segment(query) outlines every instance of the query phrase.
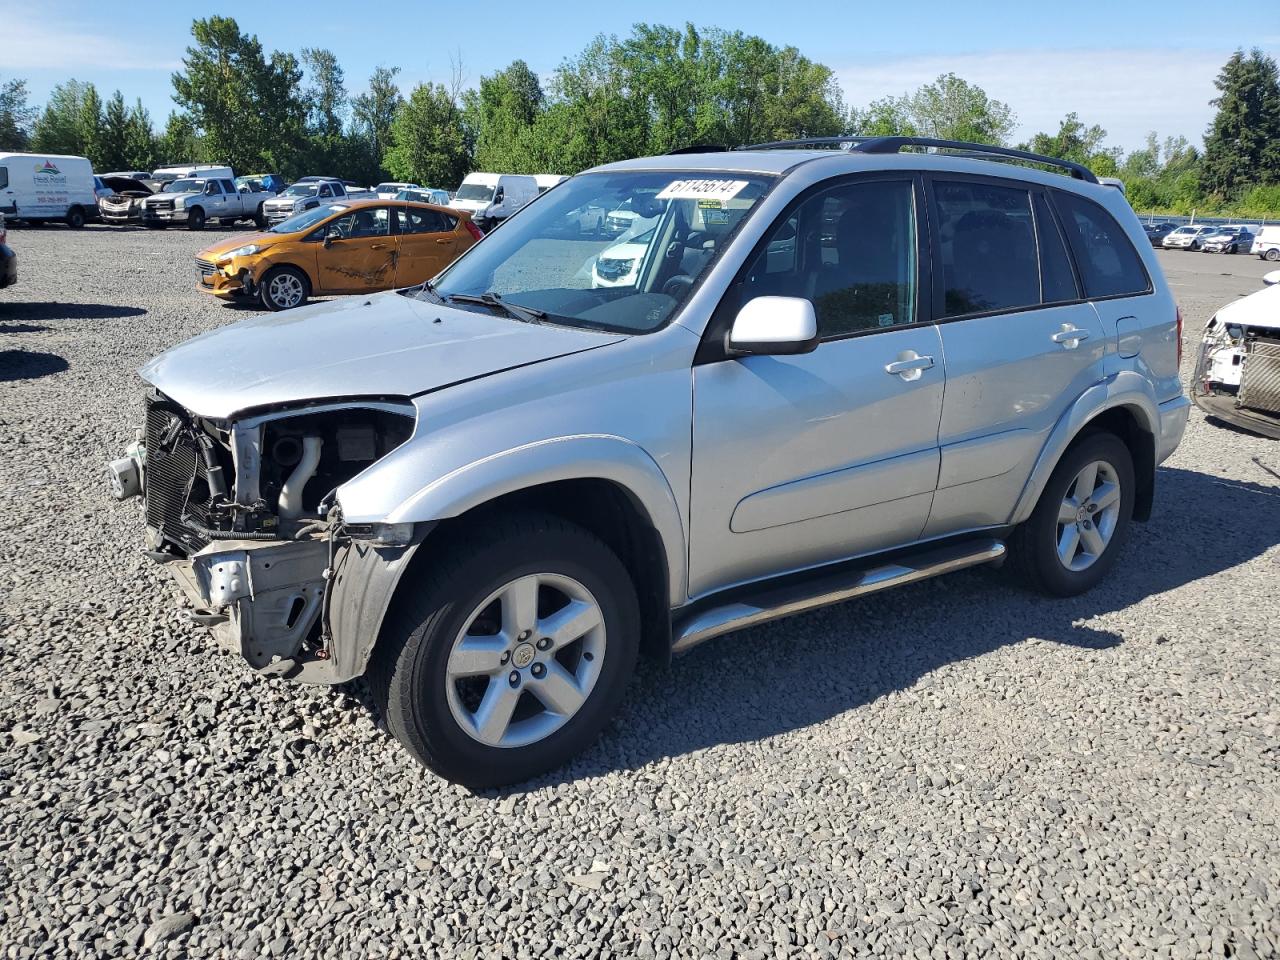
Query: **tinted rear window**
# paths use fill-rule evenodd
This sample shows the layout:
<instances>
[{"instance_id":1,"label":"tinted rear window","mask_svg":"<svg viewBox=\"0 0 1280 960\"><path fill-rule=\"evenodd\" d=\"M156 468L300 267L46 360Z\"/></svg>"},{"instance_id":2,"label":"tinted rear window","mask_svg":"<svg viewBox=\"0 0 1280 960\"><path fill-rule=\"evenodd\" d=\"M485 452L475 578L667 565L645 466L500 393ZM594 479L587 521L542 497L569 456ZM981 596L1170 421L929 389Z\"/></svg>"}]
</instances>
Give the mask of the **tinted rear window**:
<instances>
[{"instance_id":1,"label":"tinted rear window","mask_svg":"<svg viewBox=\"0 0 1280 960\"><path fill-rule=\"evenodd\" d=\"M1027 190L984 183L935 181L934 190L939 216L939 242L943 272L944 315L948 317L1008 310L1041 305L1040 280L1030 195Z\"/></svg>"},{"instance_id":2,"label":"tinted rear window","mask_svg":"<svg viewBox=\"0 0 1280 960\"><path fill-rule=\"evenodd\" d=\"M1034 202L1041 267L1042 300L1045 304L1077 300L1080 296L1064 239L1043 195L1036 194Z\"/></svg>"},{"instance_id":3,"label":"tinted rear window","mask_svg":"<svg viewBox=\"0 0 1280 960\"><path fill-rule=\"evenodd\" d=\"M1071 193L1055 190L1055 200L1062 215L1082 278L1086 296L1093 298L1141 294L1150 291L1150 281L1140 257L1122 228L1109 213L1097 204Z\"/></svg>"}]
</instances>

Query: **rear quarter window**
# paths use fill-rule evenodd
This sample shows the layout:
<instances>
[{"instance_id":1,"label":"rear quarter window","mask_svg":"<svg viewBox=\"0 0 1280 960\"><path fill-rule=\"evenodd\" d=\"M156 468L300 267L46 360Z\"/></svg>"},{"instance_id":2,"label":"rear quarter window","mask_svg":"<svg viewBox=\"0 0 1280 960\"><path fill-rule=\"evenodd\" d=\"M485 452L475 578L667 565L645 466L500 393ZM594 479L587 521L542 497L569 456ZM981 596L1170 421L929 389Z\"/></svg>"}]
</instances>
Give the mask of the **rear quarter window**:
<instances>
[{"instance_id":1,"label":"rear quarter window","mask_svg":"<svg viewBox=\"0 0 1280 960\"><path fill-rule=\"evenodd\" d=\"M1096 298L1144 294L1151 290L1151 282L1141 259L1125 232L1111 215L1100 205L1071 193L1056 190L1054 197L1071 244L1087 297Z\"/></svg>"}]
</instances>

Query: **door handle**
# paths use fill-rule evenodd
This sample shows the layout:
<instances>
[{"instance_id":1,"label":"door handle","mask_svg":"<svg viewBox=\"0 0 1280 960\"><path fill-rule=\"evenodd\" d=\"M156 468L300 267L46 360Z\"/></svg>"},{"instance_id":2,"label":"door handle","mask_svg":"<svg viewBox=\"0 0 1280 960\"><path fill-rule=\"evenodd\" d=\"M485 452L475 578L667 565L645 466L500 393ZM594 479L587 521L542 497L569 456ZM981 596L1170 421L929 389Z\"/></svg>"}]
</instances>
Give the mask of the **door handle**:
<instances>
[{"instance_id":1,"label":"door handle","mask_svg":"<svg viewBox=\"0 0 1280 960\"><path fill-rule=\"evenodd\" d=\"M449 244L453 243L453 237L448 237L446 238L437 238L434 242L442 245Z\"/></svg>"},{"instance_id":2,"label":"door handle","mask_svg":"<svg viewBox=\"0 0 1280 960\"><path fill-rule=\"evenodd\" d=\"M379 250L384 249L389 245L385 243L377 243L375 244L371 244L370 249L373 250Z\"/></svg>"},{"instance_id":3,"label":"door handle","mask_svg":"<svg viewBox=\"0 0 1280 960\"><path fill-rule=\"evenodd\" d=\"M897 360L887 364L884 369L887 373L900 376L904 381L913 381L920 378L924 370L932 368L935 360L930 356L922 356L911 350L901 351Z\"/></svg>"},{"instance_id":4,"label":"door handle","mask_svg":"<svg viewBox=\"0 0 1280 960\"><path fill-rule=\"evenodd\" d=\"M1078 346L1079 342L1089 338L1089 332L1083 329L1075 327L1069 324L1063 324L1060 330L1051 335L1051 340L1055 343L1063 345L1065 349L1074 349Z\"/></svg>"}]
</instances>

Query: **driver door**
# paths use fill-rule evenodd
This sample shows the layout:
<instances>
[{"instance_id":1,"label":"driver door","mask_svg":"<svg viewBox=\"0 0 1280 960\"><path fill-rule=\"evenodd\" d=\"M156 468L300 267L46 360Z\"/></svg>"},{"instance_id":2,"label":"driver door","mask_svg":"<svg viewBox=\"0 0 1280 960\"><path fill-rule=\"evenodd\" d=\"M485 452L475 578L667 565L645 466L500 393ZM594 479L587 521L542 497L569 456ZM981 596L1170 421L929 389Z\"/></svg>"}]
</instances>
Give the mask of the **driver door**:
<instances>
[{"instance_id":1,"label":"driver door","mask_svg":"<svg viewBox=\"0 0 1280 960\"><path fill-rule=\"evenodd\" d=\"M391 288L395 282L397 253L397 238L393 235L391 211L387 205L354 209L328 222L325 236L317 253L317 294L374 292Z\"/></svg>"},{"instance_id":2,"label":"driver door","mask_svg":"<svg viewBox=\"0 0 1280 960\"><path fill-rule=\"evenodd\" d=\"M921 537L937 484L944 369L939 331L928 319L928 260L917 223L920 188L911 178L857 179L822 190L799 202L776 222L727 296L728 315L759 296L799 297L814 303L820 341L814 352L796 355L723 356L714 349L694 369L689 593L694 597L739 583L910 543Z\"/></svg>"}]
</instances>

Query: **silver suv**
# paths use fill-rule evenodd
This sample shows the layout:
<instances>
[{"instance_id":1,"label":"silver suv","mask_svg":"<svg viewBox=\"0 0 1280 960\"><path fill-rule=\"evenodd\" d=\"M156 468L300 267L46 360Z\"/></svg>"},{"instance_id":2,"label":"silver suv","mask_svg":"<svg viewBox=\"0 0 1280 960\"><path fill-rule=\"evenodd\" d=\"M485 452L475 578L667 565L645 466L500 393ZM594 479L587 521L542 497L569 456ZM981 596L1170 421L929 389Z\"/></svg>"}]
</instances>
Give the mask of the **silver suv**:
<instances>
[{"instance_id":1,"label":"silver suv","mask_svg":"<svg viewBox=\"0 0 1280 960\"><path fill-rule=\"evenodd\" d=\"M663 659L752 624L962 568L1006 560L1033 587L1060 597L1092 588L1116 561L1130 522L1150 516L1156 468L1180 443L1189 410L1179 382L1181 319L1140 223L1120 192L1098 184L1086 168L1027 154L941 141L887 138L832 143L808 141L632 160L590 170L547 192L426 285L242 321L179 346L146 365L146 425L136 446L110 468L118 497L143 494L150 554L175 574L203 623L261 673L332 684L365 675L390 730L429 768L473 788L519 781L558 765L590 743L618 706L639 652ZM576 230L584 211L625 207L650 223L625 284L592 285L595 262L615 241Z\"/></svg>"}]
</instances>

